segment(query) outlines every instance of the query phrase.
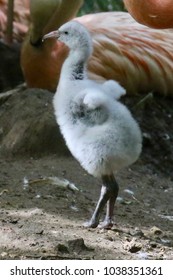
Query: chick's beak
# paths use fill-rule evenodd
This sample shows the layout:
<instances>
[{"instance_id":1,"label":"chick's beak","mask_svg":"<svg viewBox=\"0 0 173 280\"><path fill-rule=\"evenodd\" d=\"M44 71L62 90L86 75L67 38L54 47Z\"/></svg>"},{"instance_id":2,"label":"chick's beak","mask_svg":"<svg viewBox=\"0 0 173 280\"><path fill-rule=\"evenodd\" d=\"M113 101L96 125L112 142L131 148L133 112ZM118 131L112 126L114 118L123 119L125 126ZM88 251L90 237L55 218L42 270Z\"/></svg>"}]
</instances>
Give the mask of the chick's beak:
<instances>
[{"instance_id":1,"label":"chick's beak","mask_svg":"<svg viewBox=\"0 0 173 280\"><path fill-rule=\"evenodd\" d=\"M56 31L53 31L49 33L44 35L42 39L42 41L43 41L48 38L57 38L58 39L60 35L60 33L57 29Z\"/></svg>"}]
</instances>

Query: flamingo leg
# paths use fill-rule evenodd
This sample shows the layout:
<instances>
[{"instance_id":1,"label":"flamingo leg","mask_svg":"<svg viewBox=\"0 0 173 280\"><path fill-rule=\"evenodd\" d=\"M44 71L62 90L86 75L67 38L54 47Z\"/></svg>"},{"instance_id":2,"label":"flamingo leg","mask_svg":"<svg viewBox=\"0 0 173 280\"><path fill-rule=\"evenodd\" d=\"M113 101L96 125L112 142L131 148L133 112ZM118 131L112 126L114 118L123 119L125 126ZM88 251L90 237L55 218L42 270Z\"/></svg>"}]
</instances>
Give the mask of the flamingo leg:
<instances>
[{"instance_id":1,"label":"flamingo leg","mask_svg":"<svg viewBox=\"0 0 173 280\"><path fill-rule=\"evenodd\" d=\"M116 199L118 194L118 189L119 191L118 185L113 175L113 174L109 175L106 175L102 176L102 180L103 184L101 190L99 199L94 212L90 220L84 224L85 227L89 227L94 228L98 226L104 228L111 228L113 224L112 221L113 211ZM104 223L99 224L99 220L100 214L106 204L107 202L107 209L106 216L103 222Z\"/></svg>"},{"instance_id":2,"label":"flamingo leg","mask_svg":"<svg viewBox=\"0 0 173 280\"><path fill-rule=\"evenodd\" d=\"M107 202L107 209L105 218L103 222L99 224L99 227L104 228L110 229L113 225L113 219L112 221L113 215L114 207L116 199L118 195L119 188L118 183L117 183L113 174L112 174L108 176L104 176L102 179L104 184L107 185L110 190L110 196L108 201Z\"/></svg>"},{"instance_id":3,"label":"flamingo leg","mask_svg":"<svg viewBox=\"0 0 173 280\"><path fill-rule=\"evenodd\" d=\"M8 7L7 22L7 28L6 32L5 41L8 45L11 45L13 41L13 25L14 9L14 0L8 0Z\"/></svg>"}]
</instances>

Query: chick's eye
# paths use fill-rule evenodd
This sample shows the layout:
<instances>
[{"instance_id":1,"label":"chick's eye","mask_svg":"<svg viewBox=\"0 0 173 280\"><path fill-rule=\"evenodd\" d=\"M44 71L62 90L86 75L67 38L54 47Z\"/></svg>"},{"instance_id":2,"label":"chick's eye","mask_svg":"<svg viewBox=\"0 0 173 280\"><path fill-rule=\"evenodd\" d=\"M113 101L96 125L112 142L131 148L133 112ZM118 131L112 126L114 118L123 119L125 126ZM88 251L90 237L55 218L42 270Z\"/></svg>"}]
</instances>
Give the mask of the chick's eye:
<instances>
[{"instance_id":1,"label":"chick's eye","mask_svg":"<svg viewBox=\"0 0 173 280\"><path fill-rule=\"evenodd\" d=\"M69 34L68 31L65 31L64 34L68 35Z\"/></svg>"}]
</instances>

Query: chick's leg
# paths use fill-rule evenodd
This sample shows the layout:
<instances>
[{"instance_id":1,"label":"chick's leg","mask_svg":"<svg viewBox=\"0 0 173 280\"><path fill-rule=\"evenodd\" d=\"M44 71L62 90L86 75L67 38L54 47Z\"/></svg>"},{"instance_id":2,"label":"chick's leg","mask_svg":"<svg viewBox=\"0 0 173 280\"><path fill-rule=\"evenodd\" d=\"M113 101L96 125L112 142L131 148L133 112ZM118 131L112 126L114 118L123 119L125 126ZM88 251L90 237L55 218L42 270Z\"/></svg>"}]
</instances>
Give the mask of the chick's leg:
<instances>
[{"instance_id":1,"label":"chick's leg","mask_svg":"<svg viewBox=\"0 0 173 280\"><path fill-rule=\"evenodd\" d=\"M107 209L105 218L103 222L99 224L99 227L104 228L110 229L113 225L113 220L112 222L114 208L115 202L118 195L119 188L118 183L117 183L113 174L105 176L102 177L103 183L109 189L110 195L109 200L107 202Z\"/></svg>"},{"instance_id":2,"label":"chick's leg","mask_svg":"<svg viewBox=\"0 0 173 280\"><path fill-rule=\"evenodd\" d=\"M116 198L118 194L118 185L113 175L112 174L110 175L106 175L102 177L102 180L103 184L101 190L99 199L94 212L90 220L84 224L85 227L89 227L93 228L98 227L100 214L107 202L107 211L106 216L104 221L101 225L101 227L108 228L110 228L112 225L112 219L114 206Z\"/></svg>"},{"instance_id":3,"label":"chick's leg","mask_svg":"<svg viewBox=\"0 0 173 280\"><path fill-rule=\"evenodd\" d=\"M94 212L90 220L84 224L85 227L89 227L94 228L98 226L99 222L99 220L100 214L106 204L106 203L108 200L110 196L110 194L109 189L105 186L103 185L101 189L100 196L98 201Z\"/></svg>"}]
</instances>

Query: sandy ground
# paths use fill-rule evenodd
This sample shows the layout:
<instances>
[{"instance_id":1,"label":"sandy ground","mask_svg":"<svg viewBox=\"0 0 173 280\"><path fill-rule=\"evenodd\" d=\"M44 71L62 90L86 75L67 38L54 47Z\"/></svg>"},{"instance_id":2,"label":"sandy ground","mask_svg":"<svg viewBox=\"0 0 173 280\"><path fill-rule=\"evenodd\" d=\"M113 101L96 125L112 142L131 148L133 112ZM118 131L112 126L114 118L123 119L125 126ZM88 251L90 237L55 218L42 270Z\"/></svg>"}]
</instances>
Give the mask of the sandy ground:
<instances>
[{"instance_id":1,"label":"sandy ground","mask_svg":"<svg viewBox=\"0 0 173 280\"><path fill-rule=\"evenodd\" d=\"M60 135L54 119L52 108L52 96L48 91L34 90L22 90L8 98L0 100L0 222L0 259L173 259L173 149L173 100L166 98L149 95L147 99L141 102L143 96L131 97L125 97L122 101L130 108L140 124L143 134L143 151L139 160L133 165L117 174L117 178L120 188L119 196L116 204L114 219L115 224L111 230L95 229L85 229L82 224L90 217L98 198L101 183L87 174L69 154ZM69 180L80 190L73 191L67 187L52 185L49 179L51 176Z\"/></svg>"}]
</instances>

